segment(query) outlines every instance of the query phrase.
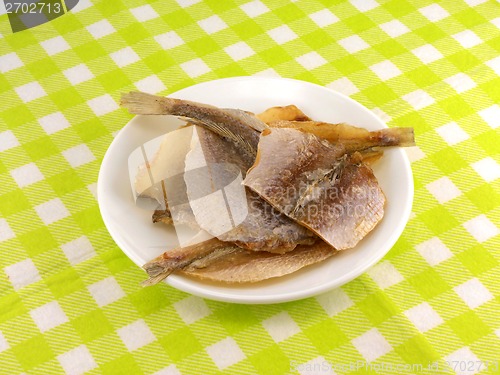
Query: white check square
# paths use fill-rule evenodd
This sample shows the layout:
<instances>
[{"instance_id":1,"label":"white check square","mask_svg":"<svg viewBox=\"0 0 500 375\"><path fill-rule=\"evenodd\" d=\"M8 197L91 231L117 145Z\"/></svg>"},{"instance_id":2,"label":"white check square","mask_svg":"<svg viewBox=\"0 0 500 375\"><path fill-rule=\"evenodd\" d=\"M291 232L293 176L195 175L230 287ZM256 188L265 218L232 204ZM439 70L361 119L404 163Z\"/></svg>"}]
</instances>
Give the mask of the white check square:
<instances>
[{"instance_id":1,"label":"white check square","mask_svg":"<svg viewBox=\"0 0 500 375\"><path fill-rule=\"evenodd\" d=\"M69 216L70 214L66 207L64 205L60 198L54 198L54 199L38 205L34 207L34 208L38 215L44 223L46 225L48 225L65 218Z\"/></svg>"},{"instance_id":2,"label":"white check square","mask_svg":"<svg viewBox=\"0 0 500 375\"><path fill-rule=\"evenodd\" d=\"M57 132L67 128L71 125L61 112L56 112L41 118L38 121L46 133L50 135Z\"/></svg>"},{"instance_id":3,"label":"white check square","mask_svg":"<svg viewBox=\"0 0 500 375\"><path fill-rule=\"evenodd\" d=\"M109 21L105 19L104 19L88 26L86 28L90 34L95 38L93 39L100 39L115 32L116 31Z\"/></svg>"},{"instance_id":4,"label":"white check square","mask_svg":"<svg viewBox=\"0 0 500 375\"><path fill-rule=\"evenodd\" d=\"M20 58L19 57L15 52L11 52L11 53L0 56L0 73L5 73L20 67L24 65Z\"/></svg>"}]
</instances>

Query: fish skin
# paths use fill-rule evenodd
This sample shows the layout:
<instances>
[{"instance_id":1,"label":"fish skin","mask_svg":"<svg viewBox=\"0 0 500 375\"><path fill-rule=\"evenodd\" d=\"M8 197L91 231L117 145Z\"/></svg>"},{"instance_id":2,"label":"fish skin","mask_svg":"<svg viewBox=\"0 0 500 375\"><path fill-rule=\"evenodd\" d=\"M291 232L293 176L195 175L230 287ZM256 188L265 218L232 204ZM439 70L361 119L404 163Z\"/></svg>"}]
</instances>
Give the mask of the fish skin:
<instances>
[{"instance_id":1,"label":"fish skin","mask_svg":"<svg viewBox=\"0 0 500 375\"><path fill-rule=\"evenodd\" d=\"M149 279L143 282L142 286L150 286L158 283L173 273L182 274L206 280L229 283L252 283L289 274L302 268L322 261L334 255L337 252L322 240L313 245L299 245L292 251L282 254L278 254L261 251L252 251L240 248L234 244L221 241L214 238L191 246L169 250L160 256L146 263L143 267L149 275Z\"/></svg>"},{"instance_id":2,"label":"fish skin","mask_svg":"<svg viewBox=\"0 0 500 375\"><path fill-rule=\"evenodd\" d=\"M318 136L333 143L342 143L347 152L361 151L367 149L377 147L390 147L394 146L401 147L415 146L414 128L404 127L388 128L371 131L343 123L334 124L330 123L313 121L292 121L280 120L269 123L270 128L290 128L295 129Z\"/></svg>"},{"instance_id":3,"label":"fish skin","mask_svg":"<svg viewBox=\"0 0 500 375\"><path fill-rule=\"evenodd\" d=\"M282 120L291 121L310 121L311 119L298 108L294 105L289 105L285 106L281 106L271 107L260 113L255 116L267 124L272 124L277 121L284 121Z\"/></svg>"},{"instance_id":4,"label":"fish skin","mask_svg":"<svg viewBox=\"0 0 500 375\"><path fill-rule=\"evenodd\" d=\"M186 267L180 270L179 273L205 280L228 283L253 283L269 279L283 276L297 271L302 268L325 260L337 253L331 246L322 241L318 241L315 245L299 245L294 250L281 254L275 254L267 252L254 252L237 248L232 251L227 251L207 262L204 258L198 260L191 263Z\"/></svg>"},{"instance_id":5,"label":"fish skin","mask_svg":"<svg viewBox=\"0 0 500 375\"><path fill-rule=\"evenodd\" d=\"M380 188L371 168L362 162L362 156L358 153L348 155L340 144L334 145L309 133L303 133L298 130L286 128L273 128L262 133L256 162L248 172L243 184L256 192L273 206L291 218L310 229L337 250L342 250L354 247L363 237L373 229L382 218L384 213L385 196Z\"/></svg>"},{"instance_id":6,"label":"fish skin","mask_svg":"<svg viewBox=\"0 0 500 375\"><path fill-rule=\"evenodd\" d=\"M173 272L186 267L197 259L200 259L219 249L223 249L227 247L234 248L234 245L223 242L215 238L214 238L195 244L189 246L172 249L167 251L161 255L146 263L141 267L149 274L149 279L143 283L143 286L153 285L161 281L167 277Z\"/></svg>"},{"instance_id":7,"label":"fish skin","mask_svg":"<svg viewBox=\"0 0 500 375\"><path fill-rule=\"evenodd\" d=\"M217 235L220 240L234 243L243 248L253 250L263 250L273 252L282 253L292 250L298 244L311 244L315 242L316 236L306 228L298 224L275 209L267 202L249 188L244 187L246 195L246 202L240 202L248 207L248 212L242 223L224 233ZM224 166L225 171L230 167L237 168L244 178L252 162L237 150L234 144L209 130L197 126L196 130L205 161L208 166ZM217 173L217 168L206 168L211 174L211 179L219 184L225 185L231 181L224 181L227 177ZM188 197L192 200L196 198L195 192L199 187L196 181L185 180L186 184ZM208 227L209 223L204 224L201 217L196 217L199 226L210 233ZM219 186L209 185L210 191L205 191L203 195L207 196L217 191ZM186 160L190 157L188 153Z\"/></svg>"},{"instance_id":8,"label":"fish skin","mask_svg":"<svg viewBox=\"0 0 500 375\"><path fill-rule=\"evenodd\" d=\"M244 177L249 167L253 164L257 150L260 130L267 129L267 125L251 114L240 110L228 109L221 109L203 104L176 99L166 98L138 92L133 92L123 95L121 104L132 113L139 114L164 114L188 117L191 123L202 126L197 127L208 163L219 163L236 164ZM281 253L292 250L298 244L313 244L317 237L306 228L295 222L271 207L255 193L247 189L249 213L244 222L233 229L217 237L226 241L231 241L242 247L253 250L263 250ZM165 217L165 213L157 210L152 219L158 221ZM182 209L183 217L189 219L188 225L193 223L189 215L185 215Z\"/></svg>"},{"instance_id":9,"label":"fish skin","mask_svg":"<svg viewBox=\"0 0 500 375\"><path fill-rule=\"evenodd\" d=\"M221 109L210 105L172 98L158 96L136 91L133 91L122 95L121 102L121 106L128 109L129 112L134 114L155 115L172 115L184 118L188 118L190 122L206 127L223 137L227 138L237 145L238 149L246 154L250 157L255 157L256 152L259 139L259 133L268 127L265 123L260 120L253 115L241 110L233 109Z\"/></svg>"}]
</instances>

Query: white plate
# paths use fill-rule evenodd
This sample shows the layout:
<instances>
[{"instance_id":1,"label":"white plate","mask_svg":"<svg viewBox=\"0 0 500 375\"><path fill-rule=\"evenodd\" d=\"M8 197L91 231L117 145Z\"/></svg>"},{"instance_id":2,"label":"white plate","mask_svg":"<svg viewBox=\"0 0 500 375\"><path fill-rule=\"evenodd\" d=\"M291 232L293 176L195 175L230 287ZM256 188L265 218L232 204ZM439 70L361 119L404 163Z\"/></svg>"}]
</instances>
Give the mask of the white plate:
<instances>
[{"instance_id":1,"label":"white plate","mask_svg":"<svg viewBox=\"0 0 500 375\"><path fill-rule=\"evenodd\" d=\"M413 197L413 180L410 165L405 152L396 148L385 152L384 157L374 166L374 171L387 198L386 213L379 225L353 249L347 250L321 263L306 268L287 276L254 284L238 285L228 285L205 282L178 275L170 275L166 281L169 285L186 292L210 299L240 303L276 303L306 298L342 285L357 277L377 262L389 251L401 234L409 218ZM127 163L130 153L142 144L178 126L181 122L172 116L136 116L120 131L110 146L103 160L98 181L98 198L100 210L105 224L116 243L130 259L140 266L175 245L175 232L171 229L151 222L151 213L135 206L130 186ZM230 108L237 108L258 113L272 106L295 104L313 119L332 123L345 122L372 130L386 127L383 121L359 103L341 94L314 84L290 79L246 77L234 77L202 83L176 92L170 96Z\"/></svg>"}]
</instances>

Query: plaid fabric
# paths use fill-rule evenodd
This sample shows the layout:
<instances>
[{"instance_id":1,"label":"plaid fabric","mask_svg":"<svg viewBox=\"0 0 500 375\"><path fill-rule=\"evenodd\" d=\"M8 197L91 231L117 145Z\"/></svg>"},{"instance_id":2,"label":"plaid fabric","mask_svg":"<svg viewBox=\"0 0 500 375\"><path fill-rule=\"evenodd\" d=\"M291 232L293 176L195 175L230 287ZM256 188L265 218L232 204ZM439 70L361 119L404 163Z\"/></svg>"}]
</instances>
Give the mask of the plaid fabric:
<instances>
[{"instance_id":1,"label":"plaid fabric","mask_svg":"<svg viewBox=\"0 0 500 375\"><path fill-rule=\"evenodd\" d=\"M0 17L0 254L0 373L9 374L189 374L225 372L238 374L397 373L493 373L499 370L500 336L500 235L500 78L500 3L480 0L430 2L410 0L295 1L141 0L82 0L71 12L42 25L13 35L6 14ZM324 295L286 304L251 306L215 302L188 295L163 284L144 289L139 285L146 275L116 247L102 223L95 197L96 181L101 160L114 135L132 117L116 104L121 93L135 88L165 95L192 84L223 77L255 74L288 77L314 82L347 94L380 115L391 126L415 126L418 147L408 150L415 178L414 212L402 237L382 261L361 277Z\"/></svg>"}]
</instances>

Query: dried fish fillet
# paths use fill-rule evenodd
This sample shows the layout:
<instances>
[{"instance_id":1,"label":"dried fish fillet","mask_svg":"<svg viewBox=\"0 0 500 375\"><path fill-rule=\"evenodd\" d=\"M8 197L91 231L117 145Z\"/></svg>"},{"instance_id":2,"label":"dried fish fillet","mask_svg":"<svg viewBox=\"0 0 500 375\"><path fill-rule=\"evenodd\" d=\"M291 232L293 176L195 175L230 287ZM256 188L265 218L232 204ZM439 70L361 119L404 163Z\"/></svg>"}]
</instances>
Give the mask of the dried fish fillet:
<instances>
[{"instance_id":1,"label":"dried fish fillet","mask_svg":"<svg viewBox=\"0 0 500 375\"><path fill-rule=\"evenodd\" d=\"M189 119L189 122L206 127L223 137L227 138L237 145L240 152L253 161L256 153L259 136L259 132L267 128L267 125L253 115L241 110L233 109L222 109L204 104L183 100L157 96L141 92L131 92L122 95L121 102L121 106L128 109L130 113L136 114L153 115L172 115Z\"/></svg>"},{"instance_id":2,"label":"dried fish fillet","mask_svg":"<svg viewBox=\"0 0 500 375\"><path fill-rule=\"evenodd\" d=\"M291 121L308 121L312 120L297 107L294 105L289 105L287 106L278 106L269 108L256 116L259 119L267 124L282 120ZM154 212L152 216L152 220L155 224L160 222L168 225L172 225L173 221L171 213L168 208L168 204L165 192L157 191L155 197L161 201L161 192L165 196L164 200ZM371 150L368 152L363 152L363 156L365 161L370 164L381 158L384 152ZM159 154L164 154L167 152L171 152L173 150L166 151L167 146L161 146L154 160L160 158ZM180 128L192 126L194 125L188 122ZM162 163L154 161L155 166ZM146 175L142 174L142 179L145 179Z\"/></svg>"},{"instance_id":3,"label":"dried fish fillet","mask_svg":"<svg viewBox=\"0 0 500 375\"><path fill-rule=\"evenodd\" d=\"M343 144L347 152L360 151L368 148L393 146L406 147L415 145L414 132L413 128L391 128L372 131L365 129L342 123L338 124L332 124L323 122L309 121L278 121L270 123L270 127L275 128L290 128L300 130L307 133L313 134L321 138L329 141Z\"/></svg>"},{"instance_id":4,"label":"dried fish fillet","mask_svg":"<svg viewBox=\"0 0 500 375\"><path fill-rule=\"evenodd\" d=\"M143 265L143 267L149 275L149 279L143 283L144 286L153 285L164 279L175 271L184 268L197 259L200 259L217 250L226 248L228 247L232 249L236 246L229 244L214 238L209 240L185 247L178 248L170 250Z\"/></svg>"},{"instance_id":5,"label":"dried fish fillet","mask_svg":"<svg viewBox=\"0 0 500 375\"><path fill-rule=\"evenodd\" d=\"M248 171L244 183L280 211L313 231L337 250L352 248L368 233L373 229L383 216L384 212L385 197L371 169L363 163L361 155L357 152L351 155L345 154L342 144L333 144L308 133L304 133L294 129L282 128L268 129L262 133L255 165Z\"/></svg>"},{"instance_id":6,"label":"dried fish fillet","mask_svg":"<svg viewBox=\"0 0 500 375\"><path fill-rule=\"evenodd\" d=\"M220 164L229 166L234 165L238 168L244 177L248 169L254 162L260 130L267 128L265 124L253 116L243 111L230 109L221 109L197 103L175 99L159 97L139 92L133 92L122 96L122 105L129 109L132 113L145 114L169 114L178 116L189 117L190 121L201 125L211 131L208 131L201 127L196 127L199 141L203 150L204 158L208 165ZM242 247L254 250L263 250L281 253L292 250L297 244L312 244L317 238L311 231L290 219L276 210L251 190L246 189L249 213L243 222L227 232L216 234L219 239L233 242ZM208 206L199 208L206 211L199 211L194 220L203 229L210 231L212 214ZM181 212L189 223L194 223L188 212L184 208ZM167 220L165 210L157 213L156 218ZM197 185L195 180L189 185L193 199L193 187ZM221 175L211 176L212 181L219 180ZM189 192L188 183L185 177L186 187ZM194 201L188 196L187 201ZM213 193L217 190L214 185Z\"/></svg>"},{"instance_id":7,"label":"dried fish fillet","mask_svg":"<svg viewBox=\"0 0 500 375\"><path fill-rule=\"evenodd\" d=\"M251 190L242 186L242 177L235 186L233 179L238 173L244 178L250 165L232 143L209 130L196 126L199 144L199 151L186 155L186 166L206 164L203 174L199 173L193 175L185 174L187 193L197 223L200 227L223 241L230 241L246 249L267 251L281 253L291 250L298 244L311 244L315 241L316 237L313 233L276 210L268 203ZM230 211L233 220L238 217L243 217L239 224L222 231L218 230L221 223L226 223L221 219L226 210ZM218 204L222 193L226 194L226 199ZM217 212L218 218L214 221L213 211ZM213 198L215 203L211 204L210 198ZM198 206L194 204L198 201L202 203Z\"/></svg>"},{"instance_id":8,"label":"dried fish fillet","mask_svg":"<svg viewBox=\"0 0 500 375\"><path fill-rule=\"evenodd\" d=\"M232 244L220 241L215 238L190 247L171 250L147 263L143 266L150 278L142 285L152 285L158 283L173 272L177 272L206 280L231 283L251 283L285 275L296 271L304 267L323 261L336 253L329 245L322 241L310 246L302 245L298 246L292 251L282 254L275 254L267 252L259 252L242 249Z\"/></svg>"},{"instance_id":9,"label":"dried fish fillet","mask_svg":"<svg viewBox=\"0 0 500 375\"><path fill-rule=\"evenodd\" d=\"M302 245L298 246L292 251L282 254L274 254L266 252L253 252L235 248L234 252L226 253L210 262L205 262L201 259L192 263L188 266L180 271L180 273L206 280L230 283L251 283L283 276L297 271L302 268L325 260L337 253L329 245L321 241L314 245L308 246Z\"/></svg>"},{"instance_id":10,"label":"dried fish fillet","mask_svg":"<svg viewBox=\"0 0 500 375\"><path fill-rule=\"evenodd\" d=\"M294 105L290 105L286 106L278 106L269 108L263 112L255 116L267 124L271 124L276 121L282 121L280 120L291 121L310 121L311 119L306 115L297 107Z\"/></svg>"}]
</instances>

